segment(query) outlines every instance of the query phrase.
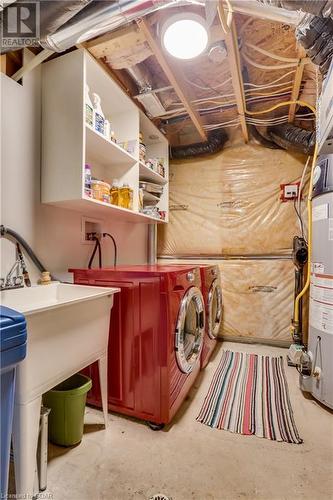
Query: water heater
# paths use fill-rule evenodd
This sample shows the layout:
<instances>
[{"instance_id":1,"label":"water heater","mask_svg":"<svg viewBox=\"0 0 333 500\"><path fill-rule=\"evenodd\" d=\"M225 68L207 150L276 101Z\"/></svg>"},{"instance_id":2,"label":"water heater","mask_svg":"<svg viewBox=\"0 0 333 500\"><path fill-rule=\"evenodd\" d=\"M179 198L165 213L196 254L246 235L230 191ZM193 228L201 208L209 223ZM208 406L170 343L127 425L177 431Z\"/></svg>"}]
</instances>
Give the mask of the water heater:
<instances>
[{"instance_id":1,"label":"water heater","mask_svg":"<svg viewBox=\"0 0 333 500\"><path fill-rule=\"evenodd\" d=\"M310 369L307 377L301 375L301 387L310 392L318 400L333 409L333 154L319 156L313 179L312 220L312 229L313 239L311 265L310 301L309 314L309 328L308 351Z\"/></svg>"}]
</instances>

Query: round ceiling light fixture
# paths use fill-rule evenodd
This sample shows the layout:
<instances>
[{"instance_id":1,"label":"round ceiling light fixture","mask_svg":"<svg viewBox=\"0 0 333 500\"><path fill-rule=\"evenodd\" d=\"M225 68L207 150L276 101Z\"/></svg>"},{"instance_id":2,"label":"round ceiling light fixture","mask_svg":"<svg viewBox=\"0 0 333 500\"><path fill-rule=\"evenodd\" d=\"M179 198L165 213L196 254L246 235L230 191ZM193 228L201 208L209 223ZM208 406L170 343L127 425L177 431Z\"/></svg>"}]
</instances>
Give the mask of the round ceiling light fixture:
<instances>
[{"instance_id":1,"label":"round ceiling light fixture","mask_svg":"<svg viewBox=\"0 0 333 500\"><path fill-rule=\"evenodd\" d=\"M176 58L184 60L192 59L198 56L204 52L208 43L208 33L206 28L205 21L202 17L194 13L187 13L183 13L174 15L167 20L162 27L161 32L161 38L164 49L171 55Z\"/></svg>"}]
</instances>

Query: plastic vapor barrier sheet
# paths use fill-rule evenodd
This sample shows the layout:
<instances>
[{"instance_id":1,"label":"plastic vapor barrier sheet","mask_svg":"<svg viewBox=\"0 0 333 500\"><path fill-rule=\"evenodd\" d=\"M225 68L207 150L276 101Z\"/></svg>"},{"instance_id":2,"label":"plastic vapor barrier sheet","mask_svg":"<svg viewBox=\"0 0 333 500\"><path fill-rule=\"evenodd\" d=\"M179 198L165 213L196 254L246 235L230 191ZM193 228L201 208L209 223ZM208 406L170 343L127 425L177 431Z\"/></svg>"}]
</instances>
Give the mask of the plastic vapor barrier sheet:
<instances>
[{"instance_id":1,"label":"plastic vapor barrier sheet","mask_svg":"<svg viewBox=\"0 0 333 500\"><path fill-rule=\"evenodd\" d=\"M193 260L187 261L195 266L204 263L211 265L218 265L220 269L223 299L223 318L219 336L231 340L241 340L262 342L279 345L291 344L290 325L293 306L294 280L294 267L291 260L273 260ZM184 262L184 260L159 259L159 263L167 264Z\"/></svg>"},{"instance_id":2,"label":"plastic vapor barrier sheet","mask_svg":"<svg viewBox=\"0 0 333 500\"><path fill-rule=\"evenodd\" d=\"M256 145L238 145L225 148L221 153L203 158L170 162L170 223L159 228L159 255L261 255L265 254L276 255L290 254L293 236L299 233L297 220L293 201L281 202L280 197L281 192L280 185L294 183L300 180L306 157L300 154L292 154L282 150L272 150Z\"/></svg>"}]
</instances>

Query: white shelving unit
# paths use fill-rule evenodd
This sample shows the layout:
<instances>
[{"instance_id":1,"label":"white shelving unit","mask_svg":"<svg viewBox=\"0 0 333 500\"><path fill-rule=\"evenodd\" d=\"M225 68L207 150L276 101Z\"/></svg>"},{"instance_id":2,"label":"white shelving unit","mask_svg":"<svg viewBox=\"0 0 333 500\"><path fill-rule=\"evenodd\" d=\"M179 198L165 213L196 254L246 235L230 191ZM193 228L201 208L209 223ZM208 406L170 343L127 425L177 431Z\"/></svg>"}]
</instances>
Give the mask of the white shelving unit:
<instances>
[{"instance_id":1,"label":"white shelving unit","mask_svg":"<svg viewBox=\"0 0 333 500\"><path fill-rule=\"evenodd\" d=\"M148 167L144 163L140 161L139 164L139 172L140 180L143 180L156 183L159 184L164 185L168 183L168 180L164 177L163 177L159 174Z\"/></svg>"},{"instance_id":2,"label":"white shelving unit","mask_svg":"<svg viewBox=\"0 0 333 500\"><path fill-rule=\"evenodd\" d=\"M43 130L42 149L42 202L81 212L88 216L99 216L116 218L123 221L149 223L165 223L168 219L168 141L89 53L83 49L79 49L43 64L42 109L42 126ZM84 172L86 163L91 164L92 176L111 184L114 179L129 184L133 191L133 211L84 196ZM85 123L85 86L87 82L91 93L96 92L101 98L101 103L104 114L111 122L118 143L112 142ZM145 180L163 185L163 193L157 207L166 213L166 221L150 217L139 212L139 180ZM166 178L154 172L139 161L139 135L140 129L144 135L147 146L147 158L156 157L164 159ZM135 147L132 155L118 144L134 140Z\"/></svg>"},{"instance_id":3,"label":"white shelving unit","mask_svg":"<svg viewBox=\"0 0 333 500\"><path fill-rule=\"evenodd\" d=\"M166 211L166 220L168 220L169 198L168 176L169 172L169 146L168 142L161 132L157 129L144 113L140 109L140 130L143 135L145 146L146 144L146 160L153 158L163 158L165 171L165 176L163 177L149 168L143 163L139 161L139 177L140 181L146 181L158 184L163 185L163 192L157 205L160 211ZM149 201L156 202L156 197L152 195L145 195L145 200L149 205Z\"/></svg>"}]
</instances>

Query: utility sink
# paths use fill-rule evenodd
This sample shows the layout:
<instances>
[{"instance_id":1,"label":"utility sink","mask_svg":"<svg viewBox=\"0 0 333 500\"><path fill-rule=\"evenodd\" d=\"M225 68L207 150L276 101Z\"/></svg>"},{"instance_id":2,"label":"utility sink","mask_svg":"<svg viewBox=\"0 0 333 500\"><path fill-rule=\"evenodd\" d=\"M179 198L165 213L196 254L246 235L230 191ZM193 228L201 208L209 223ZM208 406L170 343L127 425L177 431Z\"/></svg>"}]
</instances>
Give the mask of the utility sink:
<instances>
[{"instance_id":1,"label":"utility sink","mask_svg":"<svg viewBox=\"0 0 333 500\"><path fill-rule=\"evenodd\" d=\"M110 317L114 294L120 289L66 284L55 282L51 284L12 290L1 291L1 304L24 314L27 321L27 357L18 365L17 372L13 430L13 445L15 465L16 494L28 499L33 493L41 400L42 395L53 387L92 363L98 361L105 425L107 421L107 357Z\"/></svg>"},{"instance_id":2,"label":"utility sink","mask_svg":"<svg viewBox=\"0 0 333 500\"><path fill-rule=\"evenodd\" d=\"M74 304L79 302L88 301L94 298L105 296L115 293L118 289L103 288L59 283L54 281L52 284L35 286L27 288L22 288L11 290L6 290L1 292L1 304L20 312L26 316L48 310Z\"/></svg>"}]
</instances>

